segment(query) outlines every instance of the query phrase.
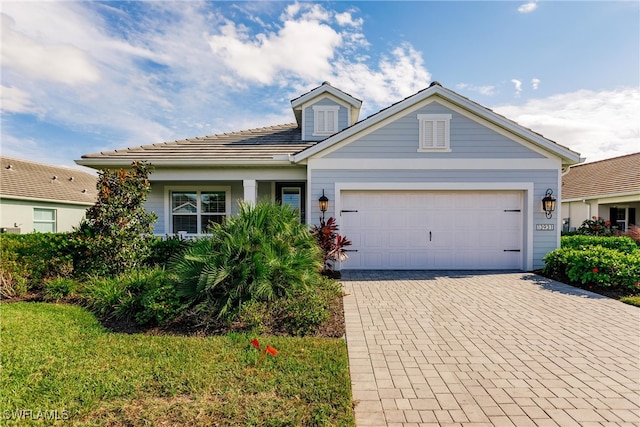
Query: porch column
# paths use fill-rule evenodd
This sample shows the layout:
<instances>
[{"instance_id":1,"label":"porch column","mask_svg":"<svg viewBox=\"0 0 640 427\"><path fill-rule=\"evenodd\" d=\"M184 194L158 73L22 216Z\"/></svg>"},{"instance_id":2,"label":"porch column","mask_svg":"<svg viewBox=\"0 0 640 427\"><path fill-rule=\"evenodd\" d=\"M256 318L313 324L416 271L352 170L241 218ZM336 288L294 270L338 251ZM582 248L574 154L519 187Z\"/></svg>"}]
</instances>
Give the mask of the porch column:
<instances>
[{"instance_id":1,"label":"porch column","mask_svg":"<svg viewBox=\"0 0 640 427\"><path fill-rule=\"evenodd\" d=\"M244 202L250 204L255 205L257 198L257 185L256 180L243 180L244 194Z\"/></svg>"}]
</instances>

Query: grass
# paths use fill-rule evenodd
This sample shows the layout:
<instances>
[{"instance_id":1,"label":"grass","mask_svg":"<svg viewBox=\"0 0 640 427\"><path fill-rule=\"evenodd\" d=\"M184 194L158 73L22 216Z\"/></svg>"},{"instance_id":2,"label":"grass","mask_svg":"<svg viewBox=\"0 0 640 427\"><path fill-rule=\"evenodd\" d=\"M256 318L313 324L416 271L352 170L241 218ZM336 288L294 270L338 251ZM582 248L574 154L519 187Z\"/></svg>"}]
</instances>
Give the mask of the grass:
<instances>
[{"instance_id":1,"label":"grass","mask_svg":"<svg viewBox=\"0 0 640 427\"><path fill-rule=\"evenodd\" d=\"M233 334L217 337L190 337L111 333L105 330L91 313L77 306L40 303L0 304L1 332L0 412L4 418L15 418L16 411L31 411L26 420L19 420L20 425L39 423L30 419L55 412L72 425L172 425L231 426L354 425L346 346L343 339L271 337L259 337L263 347L268 344L278 349L278 356L260 359L250 342L254 337L242 334Z\"/></svg>"},{"instance_id":2,"label":"grass","mask_svg":"<svg viewBox=\"0 0 640 427\"><path fill-rule=\"evenodd\" d=\"M620 298L620 301L625 303L628 304L640 307L640 295L636 295L638 296L625 296Z\"/></svg>"}]
</instances>

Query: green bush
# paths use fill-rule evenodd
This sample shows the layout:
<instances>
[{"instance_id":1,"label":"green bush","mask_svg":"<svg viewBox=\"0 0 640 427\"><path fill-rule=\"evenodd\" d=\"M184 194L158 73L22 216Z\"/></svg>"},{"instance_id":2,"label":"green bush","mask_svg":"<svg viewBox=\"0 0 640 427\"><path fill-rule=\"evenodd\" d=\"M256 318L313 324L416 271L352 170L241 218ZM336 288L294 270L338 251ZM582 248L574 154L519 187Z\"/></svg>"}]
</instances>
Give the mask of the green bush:
<instances>
[{"instance_id":1,"label":"green bush","mask_svg":"<svg viewBox=\"0 0 640 427\"><path fill-rule=\"evenodd\" d=\"M114 277L92 278L88 280L81 293L81 299L86 307L99 316L105 318L133 320L139 325L160 324L171 321L180 313L181 303L169 274L160 268L150 270L137 270Z\"/></svg>"},{"instance_id":2,"label":"green bush","mask_svg":"<svg viewBox=\"0 0 640 427\"><path fill-rule=\"evenodd\" d=\"M74 248L68 233L33 233L24 235L8 234L0 234L0 270L2 274L3 293L10 293L9 289L14 289L14 296L39 289L44 281L60 277L70 277L73 271L72 255Z\"/></svg>"},{"instance_id":3,"label":"green bush","mask_svg":"<svg viewBox=\"0 0 640 427\"><path fill-rule=\"evenodd\" d=\"M53 279L43 282L42 288L43 294L43 299L46 301L52 301L56 302L69 297L75 297L81 288L81 284L73 279L69 278L58 277L58 278Z\"/></svg>"},{"instance_id":4,"label":"green bush","mask_svg":"<svg viewBox=\"0 0 640 427\"><path fill-rule=\"evenodd\" d=\"M145 263L147 265L151 267L163 267L169 264L170 260L185 250L190 244L192 242L177 235L175 236L156 237L148 241L149 249L150 254Z\"/></svg>"},{"instance_id":5,"label":"green bush","mask_svg":"<svg viewBox=\"0 0 640 427\"><path fill-rule=\"evenodd\" d=\"M585 247L600 246L610 249L614 249L624 253L631 253L640 250L634 240L629 237L622 236L614 237L601 236L579 235L574 235L572 236L563 236L561 239L561 247L571 249L580 249Z\"/></svg>"},{"instance_id":6,"label":"green bush","mask_svg":"<svg viewBox=\"0 0 640 427\"><path fill-rule=\"evenodd\" d=\"M210 237L197 240L179 257L172 263L170 268L176 277L179 294L187 299L196 312L205 317L232 319L246 301L269 301L288 296L308 286L319 282L322 265L322 254L313 237L299 219L299 215L289 207L261 201L255 205L241 204L239 215L229 218L221 224L213 224Z\"/></svg>"},{"instance_id":7,"label":"green bush","mask_svg":"<svg viewBox=\"0 0 640 427\"><path fill-rule=\"evenodd\" d=\"M339 283L329 279L323 279L319 283L296 292L289 296L273 301L248 301L242 304L234 320L238 322L244 330L248 330L255 334L279 334L284 333L295 336L306 336L315 334L319 327L328 320L331 314L329 309L334 299L341 297L342 291Z\"/></svg>"},{"instance_id":8,"label":"green bush","mask_svg":"<svg viewBox=\"0 0 640 427\"><path fill-rule=\"evenodd\" d=\"M146 211L144 205L148 194L151 189L148 177L152 167L144 162L134 162L130 170L114 170L106 169L100 172L97 185L98 195L96 204L87 210L85 217L73 234L76 247L74 253L74 267L76 275L117 275L143 266L150 254L150 246L147 241L151 238L153 224L157 217L154 213Z\"/></svg>"},{"instance_id":9,"label":"green bush","mask_svg":"<svg viewBox=\"0 0 640 427\"><path fill-rule=\"evenodd\" d=\"M637 291L640 284L640 249L630 253L624 253L620 251L600 246L584 246L579 249L567 248L562 248L552 251L544 257L545 265L542 273L561 280L565 277L569 283L583 284L591 284L603 287L615 287L624 288L631 291Z\"/></svg>"}]
</instances>

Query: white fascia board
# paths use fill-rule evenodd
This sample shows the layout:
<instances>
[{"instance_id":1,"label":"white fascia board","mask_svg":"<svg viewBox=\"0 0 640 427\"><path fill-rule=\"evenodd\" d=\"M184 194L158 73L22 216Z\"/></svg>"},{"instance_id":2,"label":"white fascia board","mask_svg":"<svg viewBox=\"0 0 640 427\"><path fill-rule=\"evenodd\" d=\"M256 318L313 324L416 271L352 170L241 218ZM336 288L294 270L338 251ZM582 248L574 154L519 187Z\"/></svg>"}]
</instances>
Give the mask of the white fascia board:
<instances>
[{"instance_id":1,"label":"white fascia board","mask_svg":"<svg viewBox=\"0 0 640 427\"><path fill-rule=\"evenodd\" d=\"M509 132L511 138L518 137L523 141L528 141L535 145L540 146L546 151L545 155L554 154L570 164L581 162L580 155L554 142L503 117L486 109L459 95L440 86L435 85L378 113L370 118L364 120L326 140L293 156L295 163L319 153L334 145L369 129L374 130L380 127L380 123L386 122L398 113L409 113L431 102L440 102L459 107L456 111L461 112L465 110L474 114L462 113L467 117L473 118L474 115L483 119L487 122L494 124L497 128L501 128ZM423 101L437 94L439 97L424 103Z\"/></svg>"},{"instance_id":2,"label":"white fascia board","mask_svg":"<svg viewBox=\"0 0 640 427\"><path fill-rule=\"evenodd\" d=\"M308 160L309 169L320 170L422 170L426 169L435 170L558 170L560 166L560 161L553 159L478 159L474 158L464 159L418 158L396 159L335 159L317 158Z\"/></svg>"},{"instance_id":3,"label":"white fascia board","mask_svg":"<svg viewBox=\"0 0 640 427\"><path fill-rule=\"evenodd\" d=\"M302 96L292 101L291 102L291 107L295 109L312 100L316 98L320 98L322 95L329 94L338 99L343 100L341 101L350 105L348 106L354 106L361 107L362 101L355 98L329 85L322 85Z\"/></svg>"},{"instance_id":4,"label":"white fascia board","mask_svg":"<svg viewBox=\"0 0 640 427\"><path fill-rule=\"evenodd\" d=\"M576 197L569 199L564 199L560 200L564 203L575 202L582 202L586 200L592 201L596 201L599 203L611 203L634 202L640 202L640 192L628 192L626 193L622 193L603 195L586 195L582 197Z\"/></svg>"},{"instance_id":5,"label":"white fascia board","mask_svg":"<svg viewBox=\"0 0 640 427\"><path fill-rule=\"evenodd\" d=\"M265 166L293 166L288 154L286 159L227 159L180 159L146 159L142 158L134 159L111 159L107 158L101 159L81 159L73 161L79 165L95 168L112 167L126 167L131 165L131 163L137 160L144 160L153 166L193 167L203 167L216 166L225 167L234 166L238 167Z\"/></svg>"},{"instance_id":6,"label":"white fascia board","mask_svg":"<svg viewBox=\"0 0 640 427\"><path fill-rule=\"evenodd\" d=\"M306 167L289 167L285 168L265 167L258 167L252 168L248 167L246 168L217 168L214 170L206 168L159 168L153 171L149 178L151 182L166 181L196 182L199 181L236 181L248 179L254 179L260 181L283 180L293 181L294 180L304 180L306 176Z\"/></svg>"},{"instance_id":7,"label":"white fascia board","mask_svg":"<svg viewBox=\"0 0 640 427\"><path fill-rule=\"evenodd\" d=\"M70 205L83 206L93 206L96 202L88 202L74 201L54 199L49 199L29 197L22 196L4 195L0 195L0 200L6 200L4 201L12 200L27 201L45 203L50 203Z\"/></svg>"},{"instance_id":8,"label":"white fascia board","mask_svg":"<svg viewBox=\"0 0 640 427\"><path fill-rule=\"evenodd\" d=\"M579 154L544 137L539 134L520 125L463 97L452 91L442 88L438 88L437 93L442 96L479 116L484 118L489 121L493 122L497 125L506 129L515 134L527 139L566 160L572 164L582 162Z\"/></svg>"}]
</instances>

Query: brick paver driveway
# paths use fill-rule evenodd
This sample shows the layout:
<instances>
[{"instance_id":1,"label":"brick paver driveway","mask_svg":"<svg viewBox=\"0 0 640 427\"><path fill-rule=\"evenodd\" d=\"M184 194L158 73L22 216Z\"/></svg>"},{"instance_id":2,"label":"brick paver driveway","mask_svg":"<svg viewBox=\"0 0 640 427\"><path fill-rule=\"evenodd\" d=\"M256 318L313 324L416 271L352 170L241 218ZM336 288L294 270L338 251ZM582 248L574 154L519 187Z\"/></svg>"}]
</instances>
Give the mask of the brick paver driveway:
<instances>
[{"instance_id":1,"label":"brick paver driveway","mask_svg":"<svg viewBox=\"0 0 640 427\"><path fill-rule=\"evenodd\" d=\"M347 295L344 300L347 339L357 426L563 426L640 426L640 309L528 273L505 273L396 271L390 272L356 271L344 272L342 281Z\"/></svg>"}]
</instances>

